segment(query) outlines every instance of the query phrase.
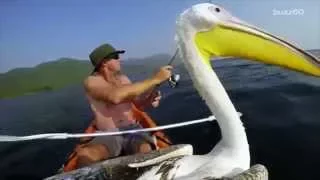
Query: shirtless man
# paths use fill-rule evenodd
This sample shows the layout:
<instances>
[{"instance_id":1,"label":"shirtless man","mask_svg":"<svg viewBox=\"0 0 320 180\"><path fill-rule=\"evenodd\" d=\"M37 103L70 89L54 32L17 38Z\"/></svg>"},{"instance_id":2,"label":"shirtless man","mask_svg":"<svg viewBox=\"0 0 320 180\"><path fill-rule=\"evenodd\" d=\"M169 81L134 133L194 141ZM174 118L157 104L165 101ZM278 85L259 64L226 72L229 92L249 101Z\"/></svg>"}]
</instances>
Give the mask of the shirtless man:
<instances>
[{"instance_id":1,"label":"shirtless man","mask_svg":"<svg viewBox=\"0 0 320 180\"><path fill-rule=\"evenodd\" d=\"M150 106L157 107L161 98L160 92L154 91L155 87L168 79L171 75L172 66L164 66L156 73L152 77L140 82L131 83L128 77L121 72L119 55L126 51L118 51L108 44L103 44L92 51L89 56L92 63L95 68L91 76L87 77L84 82L87 97L89 101L92 110L95 116L93 123L99 131L112 131L142 128L137 122L132 112L132 102L140 108ZM132 154L140 152L144 153L151 151L152 137L146 133L136 134L117 136L101 136L93 138L90 142L77 150L78 157L77 168L84 166L106 159L117 156L122 152L128 154Z\"/></svg>"}]
</instances>

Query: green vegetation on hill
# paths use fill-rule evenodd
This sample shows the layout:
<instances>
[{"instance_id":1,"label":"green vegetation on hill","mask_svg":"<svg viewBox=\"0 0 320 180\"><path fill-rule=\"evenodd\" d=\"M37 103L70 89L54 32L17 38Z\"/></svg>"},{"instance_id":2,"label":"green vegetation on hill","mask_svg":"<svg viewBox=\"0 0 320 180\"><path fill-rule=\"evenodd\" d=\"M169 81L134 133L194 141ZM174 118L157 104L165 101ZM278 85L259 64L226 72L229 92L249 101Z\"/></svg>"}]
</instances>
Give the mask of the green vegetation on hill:
<instances>
[{"instance_id":1,"label":"green vegetation on hill","mask_svg":"<svg viewBox=\"0 0 320 180\"><path fill-rule=\"evenodd\" d=\"M31 68L20 68L14 69L6 73L0 74L0 81L1 85L0 92L0 98L13 97L22 95L31 94L38 92L55 90L69 85L81 83L85 77L89 75L93 69L89 61L79 60L67 58L62 58L55 61L48 62L40 64L35 67ZM139 74L143 74L147 75L154 71L154 69L166 64L170 58L170 56L165 54L160 54L141 59L130 59L123 61L122 66L124 72L130 75Z\"/></svg>"},{"instance_id":2,"label":"green vegetation on hill","mask_svg":"<svg viewBox=\"0 0 320 180\"><path fill-rule=\"evenodd\" d=\"M66 58L62 58L55 61L44 63L32 68L20 68L14 69L6 73L0 75L0 81L1 85L0 94L0 98L8 97L12 97L26 94L30 94L41 91L48 91L60 88L70 84L79 83L89 72L91 67L89 66L88 62Z\"/></svg>"}]
</instances>

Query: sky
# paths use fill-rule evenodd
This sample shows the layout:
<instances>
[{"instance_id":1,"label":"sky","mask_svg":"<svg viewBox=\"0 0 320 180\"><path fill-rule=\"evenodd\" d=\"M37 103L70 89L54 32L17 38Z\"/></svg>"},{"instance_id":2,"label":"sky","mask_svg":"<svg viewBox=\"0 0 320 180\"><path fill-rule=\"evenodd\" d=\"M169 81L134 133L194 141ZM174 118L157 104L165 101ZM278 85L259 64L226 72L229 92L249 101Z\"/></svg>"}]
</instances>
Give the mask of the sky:
<instances>
[{"instance_id":1,"label":"sky","mask_svg":"<svg viewBox=\"0 0 320 180\"><path fill-rule=\"evenodd\" d=\"M208 0L44 0L0 0L0 72L2 73L17 67L32 67L43 62L51 61L63 57L68 57L87 60L89 54L94 48L103 43L110 43L118 49L123 49L127 51L123 58L138 57L144 57L160 53L172 54L175 49L174 35L176 18L182 11L191 6L198 3L208 2ZM211 0L212 3L222 6L234 15L247 22L255 25L265 30L297 44L304 49L320 49L320 0ZM286 11L296 10L297 14L286 15L282 14Z\"/></svg>"}]
</instances>

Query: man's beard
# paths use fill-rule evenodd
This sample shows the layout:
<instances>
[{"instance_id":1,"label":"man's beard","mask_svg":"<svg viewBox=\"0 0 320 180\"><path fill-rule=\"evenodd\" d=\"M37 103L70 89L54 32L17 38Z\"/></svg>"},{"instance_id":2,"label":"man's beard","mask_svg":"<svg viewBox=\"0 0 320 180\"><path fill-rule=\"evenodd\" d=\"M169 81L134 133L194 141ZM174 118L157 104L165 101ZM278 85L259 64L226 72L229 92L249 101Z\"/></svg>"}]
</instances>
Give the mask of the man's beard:
<instances>
[{"instance_id":1,"label":"man's beard","mask_svg":"<svg viewBox=\"0 0 320 180\"><path fill-rule=\"evenodd\" d=\"M112 83L113 84L119 87L120 87L122 83L120 81L119 77L123 75L122 72L123 71L118 70L120 71L116 71L111 74L113 74Z\"/></svg>"},{"instance_id":2,"label":"man's beard","mask_svg":"<svg viewBox=\"0 0 320 180\"><path fill-rule=\"evenodd\" d=\"M122 75L122 71L120 70L113 72L113 75L118 76L118 75Z\"/></svg>"}]
</instances>

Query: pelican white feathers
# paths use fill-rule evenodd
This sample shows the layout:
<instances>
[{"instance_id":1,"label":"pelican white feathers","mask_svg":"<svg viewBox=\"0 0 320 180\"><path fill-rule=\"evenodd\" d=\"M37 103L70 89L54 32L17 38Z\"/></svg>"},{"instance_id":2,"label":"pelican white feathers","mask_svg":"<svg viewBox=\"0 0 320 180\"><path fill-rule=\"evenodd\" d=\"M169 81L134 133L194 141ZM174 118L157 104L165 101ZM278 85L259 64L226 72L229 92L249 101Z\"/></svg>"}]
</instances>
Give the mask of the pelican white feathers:
<instances>
[{"instance_id":1,"label":"pelican white feathers","mask_svg":"<svg viewBox=\"0 0 320 180\"><path fill-rule=\"evenodd\" d=\"M208 106L212 113L216 116L221 132L222 138L214 147L210 152L204 155L190 155L174 158L169 161L162 161L173 156L165 154L166 158L160 158L162 162L155 160L147 163L145 162L128 165L134 167L138 167L150 165L154 165L151 169L143 174L139 179L179 179L183 180L192 179L198 179L230 177L249 169L250 165L250 156L249 147L245 130L235 108L225 90L214 70L211 68L210 61L216 57L226 57L230 56L250 59L281 66L316 76L320 76L319 60L315 57L290 43L257 28L233 16L220 6L208 3L204 3L195 5L183 12L177 19L176 40L179 51L184 64L190 75L195 87Z\"/></svg>"}]
</instances>

